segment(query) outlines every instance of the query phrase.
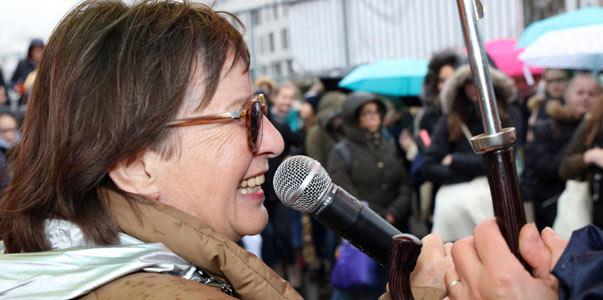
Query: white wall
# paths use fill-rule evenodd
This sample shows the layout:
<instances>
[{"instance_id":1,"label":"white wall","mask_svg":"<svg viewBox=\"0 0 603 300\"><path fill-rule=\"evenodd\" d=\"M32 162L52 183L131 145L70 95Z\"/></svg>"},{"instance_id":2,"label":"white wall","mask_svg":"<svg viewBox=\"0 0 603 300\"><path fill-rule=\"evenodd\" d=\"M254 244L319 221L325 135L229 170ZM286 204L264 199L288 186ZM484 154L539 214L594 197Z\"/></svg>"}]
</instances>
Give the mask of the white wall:
<instances>
[{"instance_id":1,"label":"white wall","mask_svg":"<svg viewBox=\"0 0 603 300\"><path fill-rule=\"evenodd\" d=\"M349 56L347 60L351 66L376 60L382 58L428 58L432 52L450 47L459 48L464 46L459 18L455 1L449 0L313 0L296 2L290 6L290 24L293 55L296 62L303 71L314 73L332 69L346 67L343 20L343 1L346 5ZM521 1L485 0L486 17L481 23L482 33L485 41L500 38L517 38L523 28L523 19Z\"/></svg>"}]
</instances>

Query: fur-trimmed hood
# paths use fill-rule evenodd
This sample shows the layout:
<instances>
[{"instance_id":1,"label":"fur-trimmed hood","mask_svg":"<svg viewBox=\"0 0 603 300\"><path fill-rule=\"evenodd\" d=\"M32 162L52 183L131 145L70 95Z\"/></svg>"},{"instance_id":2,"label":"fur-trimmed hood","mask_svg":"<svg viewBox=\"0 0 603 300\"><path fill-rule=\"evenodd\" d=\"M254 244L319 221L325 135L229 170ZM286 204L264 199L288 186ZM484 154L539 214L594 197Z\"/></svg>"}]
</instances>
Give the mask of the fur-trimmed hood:
<instances>
[{"instance_id":1,"label":"fur-trimmed hood","mask_svg":"<svg viewBox=\"0 0 603 300\"><path fill-rule=\"evenodd\" d=\"M446 114L450 112L454 102L458 99L460 89L466 81L471 80L472 76L471 70L469 65L463 65L457 69L451 78L447 80L441 92L442 110ZM493 68L490 68L491 79L497 96L501 98L496 100L500 101L504 100L508 103L511 103L516 100L517 94L517 90L512 79L503 73Z\"/></svg>"},{"instance_id":2,"label":"fur-trimmed hood","mask_svg":"<svg viewBox=\"0 0 603 300\"><path fill-rule=\"evenodd\" d=\"M584 116L577 112L572 108L568 106L563 104L558 100L550 100L546 102L546 108L545 106L546 113L550 118L557 121L566 122L575 122L580 120Z\"/></svg>"}]
</instances>

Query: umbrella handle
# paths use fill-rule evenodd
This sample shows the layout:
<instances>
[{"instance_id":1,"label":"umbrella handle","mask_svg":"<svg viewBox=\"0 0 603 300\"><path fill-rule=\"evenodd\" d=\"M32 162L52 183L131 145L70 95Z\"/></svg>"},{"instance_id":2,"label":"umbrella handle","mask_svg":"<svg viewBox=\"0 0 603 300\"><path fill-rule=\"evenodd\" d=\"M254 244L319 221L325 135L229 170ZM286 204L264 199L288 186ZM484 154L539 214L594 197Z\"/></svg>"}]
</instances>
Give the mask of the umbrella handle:
<instances>
[{"instance_id":1,"label":"umbrella handle","mask_svg":"<svg viewBox=\"0 0 603 300\"><path fill-rule=\"evenodd\" d=\"M405 234L401 234L393 237L390 251L390 255L387 268L388 276L388 285L390 289L391 300L413 300L414 298L412 292L410 279L411 273L415 267L422 245L417 239Z\"/></svg>"}]
</instances>

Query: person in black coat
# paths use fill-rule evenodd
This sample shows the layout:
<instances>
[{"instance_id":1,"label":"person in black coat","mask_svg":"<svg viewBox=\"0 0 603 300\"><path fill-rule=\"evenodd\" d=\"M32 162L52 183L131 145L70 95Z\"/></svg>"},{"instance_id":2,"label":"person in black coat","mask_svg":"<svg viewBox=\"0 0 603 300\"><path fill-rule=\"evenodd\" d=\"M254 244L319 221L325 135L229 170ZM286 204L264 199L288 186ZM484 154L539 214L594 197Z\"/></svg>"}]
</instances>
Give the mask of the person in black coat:
<instances>
[{"instance_id":1,"label":"person in black coat","mask_svg":"<svg viewBox=\"0 0 603 300\"><path fill-rule=\"evenodd\" d=\"M536 124L534 131L534 139L530 146L531 150L525 159L533 164L533 174L531 181L527 183L530 189L535 208L536 223L539 229L553 225L557 210L557 201L560 194L565 189L565 181L559 177L558 171L562 158L562 152L586 113L590 111L593 107L595 96L598 91L598 84L595 78L587 74L577 74L570 82L564 94L565 105L559 101L551 100L546 105L546 112L549 118L544 122Z\"/></svg>"},{"instance_id":2,"label":"person in black coat","mask_svg":"<svg viewBox=\"0 0 603 300\"><path fill-rule=\"evenodd\" d=\"M425 161L421 169L422 177L437 184L450 184L469 181L476 177L485 175L485 165L482 157L473 151L466 135L474 136L483 132L477 100L469 66L465 65L459 68L444 88L442 98L442 109L445 114L439 119L435 127L432 143L425 155ZM517 127L521 126L521 114L515 106L509 104L515 101L516 89L511 79L500 72L492 69L491 73L498 105L498 109L502 119L503 125Z\"/></svg>"},{"instance_id":3,"label":"person in black coat","mask_svg":"<svg viewBox=\"0 0 603 300\"><path fill-rule=\"evenodd\" d=\"M8 93L8 87L4 79L4 77L1 67L0 69L0 106L3 105L9 105L10 103Z\"/></svg>"},{"instance_id":4,"label":"person in black coat","mask_svg":"<svg viewBox=\"0 0 603 300\"><path fill-rule=\"evenodd\" d=\"M421 171L423 177L427 180L441 186L436 194L434 209L432 231L438 233L443 240L450 241L462 238L471 234L475 225L487 217L494 215L487 181L485 177L486 171L484 160L481 155L474 153L469 140L474 136L483 132L477 100L477 94L469 66L465 65L459 68L446 84L442 93L442 109L444 113L436 125L431 144L425 154L425 158ZM492 80L503 127L516 127L517 131L521 133L521 113L517 107L511 104L516 99L516 89L512 80L501 72L491 69Z\"/></svg>"},{"instance_id":5,"label":"person in black coat","mask_svg":"<svg viewBox=\"0 0 603 300\"><path fill-rule=\"evenodd\" d=\"M19 62L11 78L11 83L14 89L20 96L19 104L25 104L26 100L24 96L26 91L24 85L25 82L29 74L36 69L37 66L41 59L44 46L44 42L40 39L33 39L29 45L27 53L27 57Z\"/></svg>"}]
</instances>

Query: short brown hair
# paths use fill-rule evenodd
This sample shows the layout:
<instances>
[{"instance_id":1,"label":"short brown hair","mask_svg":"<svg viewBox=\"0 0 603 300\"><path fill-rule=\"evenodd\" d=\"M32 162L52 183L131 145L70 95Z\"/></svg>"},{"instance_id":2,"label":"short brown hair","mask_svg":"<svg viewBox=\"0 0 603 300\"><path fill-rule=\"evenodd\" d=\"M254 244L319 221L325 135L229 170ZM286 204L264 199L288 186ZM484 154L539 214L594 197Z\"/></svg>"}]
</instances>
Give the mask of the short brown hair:
<instances>
[{"instance_id":1,"label":"short brown hair","mask_svg":"<svg viewBox=\"0 0 603 300\"><path fill-rule=\"evenodd\" d=\"M24 122L23 139L15 152L12 177L0 207L0 238L4 240L8 252L29 252L49 249L44 232L45 220L53 218L62 218L73 222L81 227L87 239L98 244L116 243L119 230L105 203L103 191L107 189L126 195L133 202L134 197L118 189L106 173L119 162L133 158L148 149L164 150L170 131L166 126L177 114L196 68L203 75L204 94L198 105L203 106L212 98L228 55L234 54L234 63L241 61L249 68L249 53L240 33L221 15L205 5L172 1L145 1L130 5L115 1L96 1L83 2L65 16L53 33L45 49ZM236 17L228 15L240 24Z\"/></svg>"}]
</instances>

